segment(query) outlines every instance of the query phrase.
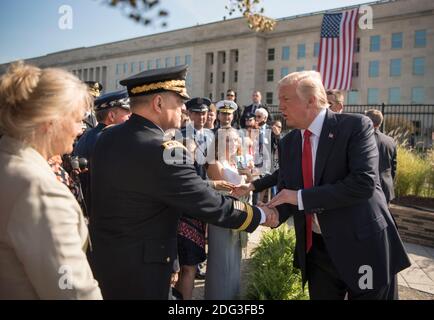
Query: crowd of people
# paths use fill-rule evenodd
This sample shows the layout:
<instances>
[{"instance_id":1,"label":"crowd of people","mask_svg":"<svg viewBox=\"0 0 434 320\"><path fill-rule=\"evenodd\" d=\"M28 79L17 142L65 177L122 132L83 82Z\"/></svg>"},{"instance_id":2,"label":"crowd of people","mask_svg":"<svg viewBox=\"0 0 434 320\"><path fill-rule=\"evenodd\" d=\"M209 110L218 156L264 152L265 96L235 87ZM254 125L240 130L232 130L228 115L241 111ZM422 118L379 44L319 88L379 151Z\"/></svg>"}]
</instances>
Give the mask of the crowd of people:
<instances>
[{"instance_id":1,"label":"crowd of people","mask_svg":"<svg viewBox=\"0 0 434 320\"><path fill-rule=\"evenodd\" d=\"M382 120L381 112L371 110L364 116L344 114L344 95L338 91L325 91L317 72L296 72L285 77L278 83L279 109L291 131L284 136L281 121L275 120L256 89L252 94L252 103L243 107L237 104L234 90L229 89L225 100L213 102L204 97L189 97L185 87L186 66L144 71L120 82L127 89L100 95L102 86L95 82L84 83L68 72L51 68L43 69L20 62L12 65L0 81L0 207L1 211L0 260L0 299L192 299L195 278L204 270L198 267L206 261L205 284L205 299L227 300L240 298L240 262L250 234L260 225L276 228L293 215L297 238L295 265L302 269L303 285L308 282L311 299L396 299L396 274L409 263L387 205L393 198L393 181L396 168L396 144L378 130ZM358 270L361 265L370 265L375 271L373 287L366 289L358 287Z\"/></svg>"}]
</instances>

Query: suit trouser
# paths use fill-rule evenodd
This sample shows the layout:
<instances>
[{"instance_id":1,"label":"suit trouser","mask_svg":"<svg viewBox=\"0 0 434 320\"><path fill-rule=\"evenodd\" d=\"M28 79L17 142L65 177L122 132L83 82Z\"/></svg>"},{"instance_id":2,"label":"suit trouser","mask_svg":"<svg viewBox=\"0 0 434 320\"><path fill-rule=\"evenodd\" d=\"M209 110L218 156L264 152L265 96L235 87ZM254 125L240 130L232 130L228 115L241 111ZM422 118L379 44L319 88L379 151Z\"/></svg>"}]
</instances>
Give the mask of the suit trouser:
<instances>
[{"instance_id":1,"label":"suit trouser","mask_svg":"<svg viewBox=\"0 0 434 320\"><path fill-rule=\"evenodd\" d=\"M344 300L347 294L348 300L398 300L397 275L393 277L391 282L387 285L375 290L368 290L361 292L353 293L341 279L328 253L323 239L321 235L313 233L313 244L311 249L307 256L307 275L310 298L312 300Z\"/></svg>"}]
</instances>

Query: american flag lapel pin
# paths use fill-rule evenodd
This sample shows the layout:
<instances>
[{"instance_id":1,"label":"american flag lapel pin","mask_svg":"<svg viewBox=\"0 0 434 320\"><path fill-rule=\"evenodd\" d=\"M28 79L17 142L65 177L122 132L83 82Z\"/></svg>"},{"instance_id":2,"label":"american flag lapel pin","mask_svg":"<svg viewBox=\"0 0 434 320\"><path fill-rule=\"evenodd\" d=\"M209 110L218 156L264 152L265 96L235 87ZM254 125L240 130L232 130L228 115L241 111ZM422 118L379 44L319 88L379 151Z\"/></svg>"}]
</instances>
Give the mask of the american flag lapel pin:
<instances>
[{"instance_id":1,"label":"american flag lapel pin","mask_svg":"<svg viewBox=\"0 0 434 320\"><path fill-rule=\"evenodd\" d=\"M334 134L330 132L328 136L329 139L334 139Z\"/></svg>"}]
</instances>

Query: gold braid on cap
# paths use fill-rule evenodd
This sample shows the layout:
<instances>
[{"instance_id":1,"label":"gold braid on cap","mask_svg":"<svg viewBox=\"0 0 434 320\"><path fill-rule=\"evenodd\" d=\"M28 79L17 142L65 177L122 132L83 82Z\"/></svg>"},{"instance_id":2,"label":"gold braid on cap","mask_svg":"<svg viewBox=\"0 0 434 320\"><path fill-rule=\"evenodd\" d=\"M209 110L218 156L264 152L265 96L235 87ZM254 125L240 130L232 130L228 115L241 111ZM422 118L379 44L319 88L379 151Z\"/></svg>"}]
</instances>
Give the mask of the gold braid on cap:
<instances>
[{"instance_id":1,"label":"gold braid on cap","mask_svg":"<svg viewBox=\"0 0 434 320\"><path fill-rule=\"evenodd\" d=\"M89 88L89 91L91 95L95 97L99 97L100 95L100 90L98 89L93 88Z\"/></svg>"},{"instance_id":2,"label":"gold braid on cap","mask_svg":"<svg viewBox=\"0 0 434 320\"><path fill-rule=\"evenodd\" d=\"M135 94L157 90L161 89L173 91L180 93L186 93L185 84L185 80L171 80L169 81L159 82L140 86L132 88L130 91L134 94Z\"/></svg>"}]
</instances>

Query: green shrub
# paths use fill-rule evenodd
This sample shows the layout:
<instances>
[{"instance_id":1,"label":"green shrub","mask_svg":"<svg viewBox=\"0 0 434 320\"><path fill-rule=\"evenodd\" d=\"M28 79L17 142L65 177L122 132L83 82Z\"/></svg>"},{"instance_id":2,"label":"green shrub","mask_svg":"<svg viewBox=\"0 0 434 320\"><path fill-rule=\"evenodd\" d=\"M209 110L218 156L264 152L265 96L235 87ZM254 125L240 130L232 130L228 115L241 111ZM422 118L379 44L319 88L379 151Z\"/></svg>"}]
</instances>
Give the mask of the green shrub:
<instances>
[{"instance_id":1,"label":"green shrub","mask_svg":"<svg viewBox=\"0 0 434 320\"><path fill-rule=\"evenodd\" d=\"M254 249L247 278L248 283L247 287L246 298L256 300L297 300L308 299L307 288L303 291L300 271L293 267L293 259L295 247L295 233L293 228L289 229L285 223L277 229L271 230L264 234L259 245Z\"/></svg>"},{"instance_id":2,"label":"green shrub","mask_svg":"<svg viewBox=\"0 0 434 320\"><path fill-rule=\"evenodd\" d=\"M430 171L427 180L427 185L429 192L427 196L430 197L434 197L434 149L432 149L427 153L427 157L426 158L430 166Z\"/></svg>"},{"instance_id":3,"label":"green shrub","mask_svg":"<svg viewBox=\"0 0 434 320\"><path fill-rule=\"evenodd\" d=\"M410 195L423 196L425 186L431 171L431 167L429 162L413 150L402 145L398 145L397 153L397 160L398 164L395 185L395 191L397 196L403 196Z\"/></svg>"}]
</instances>

